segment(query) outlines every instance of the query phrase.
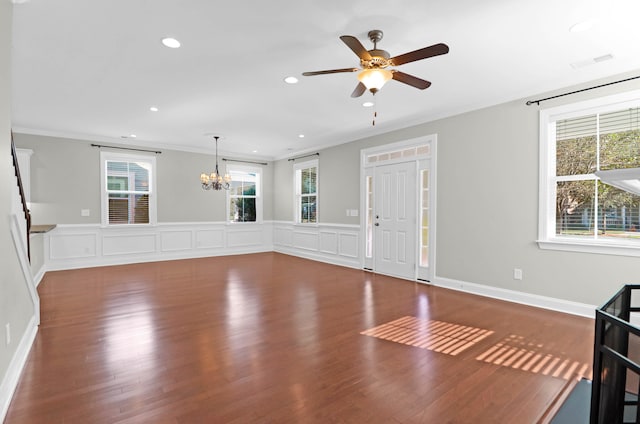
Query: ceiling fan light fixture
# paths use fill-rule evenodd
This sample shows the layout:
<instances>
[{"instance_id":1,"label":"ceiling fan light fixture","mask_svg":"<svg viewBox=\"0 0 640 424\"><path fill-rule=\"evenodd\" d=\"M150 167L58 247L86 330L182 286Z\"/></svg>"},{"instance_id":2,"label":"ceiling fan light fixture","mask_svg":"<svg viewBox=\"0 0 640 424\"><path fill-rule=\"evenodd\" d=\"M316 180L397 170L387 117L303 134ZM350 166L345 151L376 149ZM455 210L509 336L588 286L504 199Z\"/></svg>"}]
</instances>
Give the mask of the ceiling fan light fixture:
<instances>
[{"instance_id":1,"label":"ceiling fan light fixture","mask_svg":"<svg viewBox=\"0 0 640 424\"><path fill-rule=\"evenodd\" d=\"M380 90L386 82L392 79L393 74L391 71L384 69L366 69L358 74L358 79L361 83L365 85L368 90L374 93Z\"/></svg>"}]
</instances>

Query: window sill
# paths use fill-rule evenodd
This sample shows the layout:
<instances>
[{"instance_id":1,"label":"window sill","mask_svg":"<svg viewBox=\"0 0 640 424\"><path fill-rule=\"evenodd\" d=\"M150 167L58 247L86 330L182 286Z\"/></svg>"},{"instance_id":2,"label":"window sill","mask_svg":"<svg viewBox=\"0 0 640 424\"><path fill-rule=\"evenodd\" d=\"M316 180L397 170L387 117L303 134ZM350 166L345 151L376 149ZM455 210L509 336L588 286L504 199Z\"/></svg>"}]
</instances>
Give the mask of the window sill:
<instances>
[{"instance_id":1,"label":"window sill","mask_svg":"<svg viewBox=\"0 0 640 424\"><path fill-rule=\"evenodd\" d=\"M640 257L640 241L636 243L632 242L603 240L597 241L555 238L547 240L538 240L537 242L540 249L547 250L553 250L612 255Z\"/></svg>"}]
</instances>

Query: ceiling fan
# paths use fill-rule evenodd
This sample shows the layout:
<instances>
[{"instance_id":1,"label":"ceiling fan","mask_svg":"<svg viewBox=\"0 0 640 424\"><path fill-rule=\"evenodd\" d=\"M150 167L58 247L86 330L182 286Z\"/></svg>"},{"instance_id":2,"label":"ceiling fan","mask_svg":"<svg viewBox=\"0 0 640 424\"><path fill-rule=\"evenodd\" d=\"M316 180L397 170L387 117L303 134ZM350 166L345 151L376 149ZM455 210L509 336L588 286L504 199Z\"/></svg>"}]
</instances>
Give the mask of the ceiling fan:
<instances>
[{"instance_id":1,"label":"ceiling fan","mask_svg":"<svg viewBox=\"0 0 640 424\"><path fill-rule=\"evenodd\" d=\"M450 48L445 44L441 43L392 57L386 50L377 49L377 43L383 39L383 32L379 30L373 30L368 32L368 36L375 46L372 50L367 50L356 37L347 35L340 36L340 38L360 59L361 68L348 68L309 72L305 72L301 75L308 76L337 73L356 72L360 71L358 78L359 82L351 96L355 98L361 96L367 89L375 95L388 80L392 79L422 90L427 88L432 84L430 82L397 70L388 68L448 53Z\"/></svg>"}]
</instances>

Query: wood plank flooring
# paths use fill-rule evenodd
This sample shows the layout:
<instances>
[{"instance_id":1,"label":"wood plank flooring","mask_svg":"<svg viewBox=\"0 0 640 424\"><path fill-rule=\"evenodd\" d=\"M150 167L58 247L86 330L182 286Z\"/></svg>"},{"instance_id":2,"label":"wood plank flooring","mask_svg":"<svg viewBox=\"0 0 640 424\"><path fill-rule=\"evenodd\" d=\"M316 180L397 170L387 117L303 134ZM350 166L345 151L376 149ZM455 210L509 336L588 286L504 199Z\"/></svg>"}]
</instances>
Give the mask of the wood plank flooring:
<instances>
[{"instance_id":1,"label":"wood plank flooring","mask_svg":"<svg viewBox=\"0 0 640 424\"><path fill-rule=\"evenodd\" d=\"M499 301L275 253L256 254L49 272L40 285L42 323L5 421L9 424L36 423L409 423L536 423L571 379L591 372L593 320ZM418 329L403 333L391 326ZM461 344L452 340L476 341ZM474 340L473 331L483 336Z\"/></svg>"}]
</instances>

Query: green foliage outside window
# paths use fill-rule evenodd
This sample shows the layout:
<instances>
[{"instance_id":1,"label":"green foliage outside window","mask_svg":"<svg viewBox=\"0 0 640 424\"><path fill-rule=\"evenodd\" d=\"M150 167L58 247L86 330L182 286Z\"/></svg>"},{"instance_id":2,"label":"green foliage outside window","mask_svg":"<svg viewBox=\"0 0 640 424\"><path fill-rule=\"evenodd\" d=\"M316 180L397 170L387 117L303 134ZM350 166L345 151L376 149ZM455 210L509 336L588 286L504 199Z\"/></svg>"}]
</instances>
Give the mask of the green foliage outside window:
<instances>
[{"instance_id":1,"label":"green foliage outside window","mask_svg":"<svg viewBox=\"0 0 640 424\"><path fill-rule=\"evenodd\" d=\"M244 172L233 172L230 193L230 199L229 220L232 222L253 222L257 221L257 193L258 175L254 173Z\"/></svg>"},{"instance_id":2,"label":"green foliage outside window","mask_svg":"<svg viewBox=\"0 0 640 424\"><path fill-rule=\"evenodd\" d=\"M556 140L556 175L561 178L556 185L556 234L581 236L598 234L613 237L640 238L640 197L598 181L593 172L600 170L608 170L640 167L640 129L636 126L627 130L621 129L618 122L618 131L597 134L595 128L577 136ZM603 116L598 117L603 123Z\"/></svg>"}]
</instances>

